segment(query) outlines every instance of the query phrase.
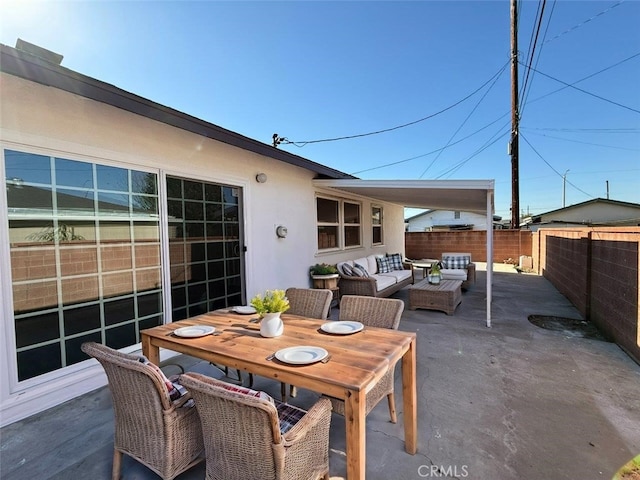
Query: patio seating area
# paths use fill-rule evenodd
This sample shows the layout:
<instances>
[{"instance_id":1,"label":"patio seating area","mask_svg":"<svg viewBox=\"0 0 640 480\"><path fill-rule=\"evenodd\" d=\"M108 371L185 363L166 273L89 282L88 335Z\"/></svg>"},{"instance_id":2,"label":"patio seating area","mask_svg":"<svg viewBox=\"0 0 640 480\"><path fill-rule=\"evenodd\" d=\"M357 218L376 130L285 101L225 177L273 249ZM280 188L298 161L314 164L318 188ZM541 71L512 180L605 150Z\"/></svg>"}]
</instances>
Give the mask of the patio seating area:
<instances>
[{"instance_id":1,"label":"patio seating area","mask_svg":"<svg viewBox=\"0 0 640 480\"><path fill-rule=\"evenodd\" d=\"M465 293L453 316L437 310L409 310L409 291L406 287L392 296L406 303L398 329L417 333L418 451L414 456L405 452L404 441L401 376L399 366L395 376L397 423L390 423L387 402L381 402L368 414L366 423L367 451L366 478L371 480L435 478L456 478L513 480L566 479L610 479L617 469L640 452L640 367L615 344L537 327L528 321L530 314L580 318L576 309L544 277L516 273L511 265L495 265L493 287L492 328L485 327L485 265L477 263L477 283ZM86 478L110 479L113 457L113 410L107 386L54 408L0 429L0 477L14 480ZM329 442L329 477L334 480L344 480L346 469L344 420L333 412ZM122 461L122 479L157 479L157 474L125 455ZM291 402L308 410L318 399L318 394L301 388ZM254 387L278 398L281 383L256 376ZM174 358L188 370L205 372L212 365L184 356ZM204 479L206 464L201 463L175 478L182 480ZM332 307L329 318L339 319L340 310Z\"/></svg>"}]
</instances>

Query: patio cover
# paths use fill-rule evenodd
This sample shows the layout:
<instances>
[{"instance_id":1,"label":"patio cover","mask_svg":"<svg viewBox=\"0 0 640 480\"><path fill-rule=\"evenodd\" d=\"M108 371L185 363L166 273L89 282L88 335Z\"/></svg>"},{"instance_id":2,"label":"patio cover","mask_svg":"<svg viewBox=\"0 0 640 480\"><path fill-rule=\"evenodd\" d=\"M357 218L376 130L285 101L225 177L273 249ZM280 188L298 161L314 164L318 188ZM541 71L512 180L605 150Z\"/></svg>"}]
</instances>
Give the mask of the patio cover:
<instances>
[{"instance_id":1,"label":"patio cover","mask_svg":"<svg viewBox=\"0 0 640 480\"><path fill-rule=\"evenodd\" d=\"M486 290L486 323L489 328L491 323L493 244L494 180L378 180L338 179L336 180L313 180L315 186L342 191L410 208L458 210L485 214L487 225L486 255L487 261Z\"/></svg>"}]
</instances>

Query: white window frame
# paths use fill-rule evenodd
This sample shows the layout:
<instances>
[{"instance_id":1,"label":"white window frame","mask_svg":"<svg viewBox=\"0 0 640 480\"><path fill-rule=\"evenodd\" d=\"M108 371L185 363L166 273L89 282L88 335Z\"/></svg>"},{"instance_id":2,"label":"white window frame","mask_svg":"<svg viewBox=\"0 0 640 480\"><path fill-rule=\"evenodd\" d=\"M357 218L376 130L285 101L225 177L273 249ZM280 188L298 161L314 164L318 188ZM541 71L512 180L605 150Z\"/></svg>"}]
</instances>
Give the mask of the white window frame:
<instances>
[{"instance_id":1,"label":"white window frame","mask_svg":"<svg viewBox=\"0 0 640 480\"><path fill-rule=\"evenodd\" d=\"M321 253L334 251L355 249L362 247L362 217L363 207L362 202L343 198L339 198L318 194L317 193L315 205L316 207L316 233L317 251ZM336 202L338 207L338 223L328 222L319 222L318 219L317 203L318 199ZM321 248L318 241L318 228L324 226L337 227L337 247ZM358 209L358 223L345 223L345 204L357 205ZM357 245L352 245L346 246L346 236L345 231L346 227L357 227L359 232Z\"/></svg>"}]
</instances>

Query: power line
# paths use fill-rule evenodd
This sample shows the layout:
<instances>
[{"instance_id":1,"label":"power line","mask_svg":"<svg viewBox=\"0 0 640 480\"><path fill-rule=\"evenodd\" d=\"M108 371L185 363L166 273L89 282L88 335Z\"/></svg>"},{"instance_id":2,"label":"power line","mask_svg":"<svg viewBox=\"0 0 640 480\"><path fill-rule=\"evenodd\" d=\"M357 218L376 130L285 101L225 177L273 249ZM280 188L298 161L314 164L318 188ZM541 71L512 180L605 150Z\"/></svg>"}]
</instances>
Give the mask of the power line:
<instances>
[{"instance_id":1,"label":"power line","mask_svg":"<svg viewBox=\"0 0 640 480\"><path fill-rule=\"evenodd\" d=\"M574 84L570 84L554 77L550 75L544 73L532 67L525 67L527 68L531 68L533 71L562 84L566 86L574 89L593 97L631 111L640 114L640 110L635 109L633 108L608 99L580 88L575 86Z\"/></svg>"},{"instance_id":2,"label":"power line","mask_svg":"<svg viewBox=\"0 0 640 480\"><path fill-rule=\"evenodd\" d=\"M555 10L556 0L554 0L551 10L549 14L540 50L535 62L535 67L537 68L539 62L542 54L542 50L544 46L544 40L546 39L550 24L551 24L551 19ZM528 100L529 94L531 90L531 85L527 86L527 82L525 79L525 88L523 88L521 96L520 111L521 117L523 113ZM532 75L531 79L531 83L533 83L534 75ZM529 78L528 72L526 78ZM537 35L536 37L536 43L537 41ZM526 71L529 72L529 70Z\"/></svg>"},{"instance_id":3,"label":"power line","mask_svg":"<svg viewBox=\"0 0 640 480\"><path fill-rule=\"evenodd\" d=\"M625 0L620 0L620 1L595 15L580 23L564 31L545 42L548 43L562 36L571 32L595 19L600 16L610 11L614 8L622 4Z\"/></svg>"},{"instance_id":4,"label":"power line","mask_svg":"<svg viewBox=\"0 0 640 480\"><path fill-rule=\"evenodd\" d=\"M499 135L500 131L509 125L510 121L509 121L500 128L486 143L468 157L454 165L447 170L443 172L435 178L436 180L441 178L446 175L450 176L457 171L469 161L473 158L481 153L489 147L496 143L499 139L500 140L511 133L511 129L510 128Z\"/></svg>"},{"instance_id":5,"label":"power line","mask_svg":"<svg viewBox=\"0 0 640 480\"><path fill-rule=\"evenodd\" d=\"M618 66L638 56L640 56L640 52L639 52L613 64L589 75L578 80L574 82L570 85L565 85L565 86L536 98L528 103L527 104L536 102L550 95L554 94L572 86L583 81L605 72L606 71Z\"/></svg>"},{"instance_id":6,"label":"power line","mask_svg":"<svg viewBox=\"0 0 640 480\"><path fill-rule=\"evenodd\" d=\"M527 63L529 67L533 64L533 60L535 56L536 46L537 48L539 34L546 4L546 0L540 0L538 4L538 11L536 15L536 21L537 27L532 30L531 38L529 47L529 51L527 55ZM522 114L525 96L527 90L531 69L527 68L523 85L521 91L520 97L521 101L520 106L520 114Z\"/></svg>"},{"instance_id":7,"label":"power line","mask_svg":"<svg viewBox=\"0 0 640 480\"><path fill-rule=\"evenodd\" d=\"M566 177L555 169L533 146L521 133L521 136L529 146L543 161L550 168L556 173L559 177L564 178L564 181L572 186L577 190L591 198L596 198L596 197L586 192L575 185L569 181L566 180Z\"/></svg>"},{"instance_id":8,"label":"power line","mask_svg":"<svg viewBox=\"0 0 640 480\"><path fill-rule=\"evenodd\" d=\"M411 161L420 158L435 154L445 149L449 148L462 142L479 133L497 122L503 118L511 112L506 112L505 114L470 134L452 143L449 143L447 146L441 147L430 152L422 154L416 156L401 160L392 162L385 164L350 173L352 175L357 175L366 172L379 169L397 165Z\"/></svg>"},{"instance_id":9,"label":"power line","mask_svg":"<svg viewBox=\"0 0 640 480\"><path fill-rule=\"evenodd\" d=\"M291 144L299 147L303 147L309 144L336 141L357 138L385 133L403 128L425 121L443 113L457 106L474 95L492 81L495 77L500 75L503 70L508 63L507 61L500 69L478 88L465 97L451 105L441 110L420 119L407 123L393 127L376 131L360 134L323 139L304 141L291 141L285 137L281 137L276 134L273 135L273 143L274 147L280 144Z\"/></svg>"},{"instance_id":10,"label":"power line","mask_svg":"<svg viewBox=\"0 0 640 480\"><path fill-rule=\"evenodd\" d=\"M630 148L611 145L607 145L570 139L568 139L551 135L544 134L532 132L530 132L534 135L542 136L544 137L551 138L568 142L597 146L616 149L628 151L640 151L640 149ZM531 130L526 128L525 128L525 130Z\"/></svg>"},{"instance_id":11,"label":"power line","mask_svg":"<svg viewBox=\"0 0 640 480\"><path fill-rule=\"evenodd\" d=\"M457 129L452 135L447 142L444 148L439 151L437 155L432 161L425 169L418 178L421 179L425 174L438 159L443 151L448 147L458 133L470 118L489 93L493 88L500 77L498 74L495 78L492 84L482 96L468 115ZM501 74L506 69L507 65L506 63L503 68Z\"/></svg>"}]
</instances>

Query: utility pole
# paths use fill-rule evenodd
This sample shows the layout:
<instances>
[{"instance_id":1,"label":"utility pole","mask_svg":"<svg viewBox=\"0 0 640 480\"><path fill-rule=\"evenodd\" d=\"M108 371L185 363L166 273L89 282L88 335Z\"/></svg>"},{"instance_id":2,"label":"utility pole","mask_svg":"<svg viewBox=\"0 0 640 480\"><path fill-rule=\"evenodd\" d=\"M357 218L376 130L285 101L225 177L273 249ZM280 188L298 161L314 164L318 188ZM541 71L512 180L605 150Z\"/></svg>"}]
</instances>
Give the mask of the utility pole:
<instances>
[{"instance_id":1,"label":"utility pole","mask_svg":"<svg viewBox=\"0 0 640 480\"><path fill-rule=\"evenodd\" d=\"M511 229L519 229L520 220L519 216L520 212L519 203L519 118L518 95L518 48L517 37L518 33L517 22L517 0L511 0L511 74L512 86L511 98L512 108L512 128L510 142L511 166L512 176Z\"/></svg>"},{"instance_id":2,"label":"utility pole","mask_svg":"<svg viewBox=\"0 0 640 480\"><path fill-rule=\"evenodd\" d=\"M569 171L569 169L567 169L563 175L563 192L562 205L563 209L565 207L566 193L566 176Z\"/></svg>"}]
</instances>

